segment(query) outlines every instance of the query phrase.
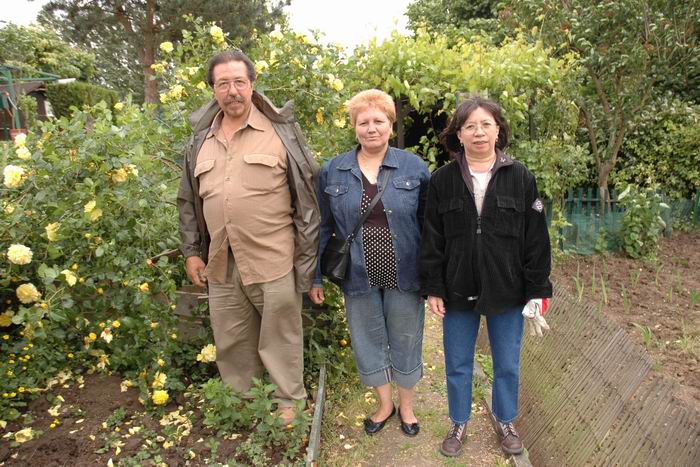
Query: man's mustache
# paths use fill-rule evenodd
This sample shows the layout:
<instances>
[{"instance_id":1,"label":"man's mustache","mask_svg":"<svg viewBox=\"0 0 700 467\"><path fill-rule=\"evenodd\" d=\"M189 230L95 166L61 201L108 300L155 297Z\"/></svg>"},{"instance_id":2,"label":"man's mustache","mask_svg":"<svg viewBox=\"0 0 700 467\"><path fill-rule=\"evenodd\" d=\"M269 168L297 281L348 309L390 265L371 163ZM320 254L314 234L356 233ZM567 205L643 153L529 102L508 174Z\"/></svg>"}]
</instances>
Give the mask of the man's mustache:
<instances>
[{"instance_id":1,"label":"man's mustache","mask_svg":"<svg viewBox=\"0 0 700 467\"><path fill-rule=\"evenodd\" d=\"M224 103L226 105L236 102L240 103L244 103L245 101L245 99L241 96L237 96L239 97L235 97L228 99L225 100Z\"/></svg>"}]
</instances>

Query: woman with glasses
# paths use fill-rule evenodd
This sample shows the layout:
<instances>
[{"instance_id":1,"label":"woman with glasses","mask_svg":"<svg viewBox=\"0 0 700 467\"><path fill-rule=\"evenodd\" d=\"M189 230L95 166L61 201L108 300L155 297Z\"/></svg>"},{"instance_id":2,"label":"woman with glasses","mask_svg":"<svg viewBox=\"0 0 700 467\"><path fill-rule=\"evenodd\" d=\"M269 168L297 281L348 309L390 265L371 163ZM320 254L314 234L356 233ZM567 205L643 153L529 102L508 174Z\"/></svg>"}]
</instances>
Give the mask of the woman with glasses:
<instances>
[{"instance_id":1,"label":"woman with glasses","mask_svg":"<svg viewBox=\"0 0 700 467\"><path fill-rule=\"evenodd\" d=\"M493 361L494 379L492 404L502 448L507 453L520 453L523 447L513 423L517 415L521 342L525 320L539 336L548 327L542 316L552 293L550 279L550 244L544 211L533 174L522 164L512 159L502 151L508 143L509 129L500 107L495 101L473 96L461 103L439 138L454 160L436 171L430 180L421 247L420 268L422 291L433 313L443 318L443 340L447 382L449 414L452 424L439 450L446 456L461 455L471 411L473 359L481 315L485 315Z\"/></svg>"},{"instance_id":2,"label":"woman with glasses","mask_svg":"<svg viewBox=\"0 0 700 467\"><path fill-rule=\"evenodd\" d=\"M377 434L397 411L392 398L391 381L395 382L398 391L400 427L406 436L416 436L420 426L414 412L414 387L422 376L422 344L424 317L424 303L419 293L418 257L423 209L429 174L426 163L416 155L390 146L389 141L396 115L393 99L386 93L373 89L359 93L348 101L347 106L358 143L357 147L330 160L322 167L319 179L318 198L321 213L320 252L324 249L332 234L344 240L353 232L365 213L369 212L350 247L350 264L342 285L353 351L362 383L375 389L380 406L364 422L365 433L371 435ZM318 305L324 300L320 266L309 296Z\"/></svg>"}]
</instances>

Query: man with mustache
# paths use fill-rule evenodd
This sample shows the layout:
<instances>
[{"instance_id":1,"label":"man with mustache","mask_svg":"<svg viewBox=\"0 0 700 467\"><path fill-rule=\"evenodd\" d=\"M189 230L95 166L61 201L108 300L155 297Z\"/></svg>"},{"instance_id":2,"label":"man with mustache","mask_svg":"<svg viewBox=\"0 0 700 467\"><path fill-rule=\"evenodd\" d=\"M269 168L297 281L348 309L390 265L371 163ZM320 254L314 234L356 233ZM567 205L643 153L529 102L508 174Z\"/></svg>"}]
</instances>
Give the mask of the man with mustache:
<instances>
[{"instance_id":1,"label":"man with mustache","mask_svg":"<svg viewBox=\"0 0 700 467\"><path fill-rule=\"evenodd\" d=\"M279 110L264 96L254 90L255 66L244 53L236 50L219 53L209 61L207 80L216 98L190 116L194 134L186 153L178 199L181 239L187 274L195 285L208 288L210 317L217 351L217 363L222 379L238 393L250 389L254 377L261 378L265 368L277 388L275 392L279 414L285 424L291 423L295 414L295 402L307 398L303 382L303 340L301 314L302 293L309 290L314 276L318 245L319 215L314 186L319 167L294 119L291 101Z\"/></svg>"}]
</instances>

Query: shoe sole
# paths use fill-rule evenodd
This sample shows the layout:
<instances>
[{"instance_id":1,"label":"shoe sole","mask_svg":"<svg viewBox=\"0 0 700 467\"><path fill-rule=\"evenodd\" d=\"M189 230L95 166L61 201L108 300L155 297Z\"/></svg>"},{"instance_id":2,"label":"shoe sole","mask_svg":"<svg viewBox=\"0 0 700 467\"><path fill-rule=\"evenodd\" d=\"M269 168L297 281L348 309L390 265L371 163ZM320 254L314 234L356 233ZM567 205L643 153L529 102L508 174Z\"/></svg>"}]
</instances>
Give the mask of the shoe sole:
<instances>
[{"instance_id":1,"label":"shoe sole","mask_svg":"<svg viewBox=\"0 0 700 467\"><path fill-rule=\"evenodd\" d=\"M440 453L447 457L457 457L462 455L463 451L463 449L461 449L456 453L449 453L440 448Z\"/></svg>"},{"instance_id":2,"label":"shoe sole","mask_svg":"<svg viewBox=\"0 0 700 467\"><path fill-rule=\"evenodd\" d=\"M507 454L513 455L517 455L522 454L522 453L524 450L523 448L517 449L508 449L502 446L502 451Z\"/></svg>"}]
</instances>

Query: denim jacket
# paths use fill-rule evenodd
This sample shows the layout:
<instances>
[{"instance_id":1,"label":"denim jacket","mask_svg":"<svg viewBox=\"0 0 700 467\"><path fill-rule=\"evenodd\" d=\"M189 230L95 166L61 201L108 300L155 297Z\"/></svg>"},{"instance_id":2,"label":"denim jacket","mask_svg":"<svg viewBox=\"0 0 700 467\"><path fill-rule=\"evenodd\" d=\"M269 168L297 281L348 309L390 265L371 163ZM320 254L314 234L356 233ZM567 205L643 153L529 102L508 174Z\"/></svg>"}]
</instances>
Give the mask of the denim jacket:
<instances>
[{"instance_id":1,"label":"denim jacket","mask_svg":"<svg viewBox=\"0 0 700 467\"><path fill-rule=\"evenodd\" d=\"M416 155L400 149L389 147L379 171L377 184L381 184L385 171L389 171L386 189L381 199L391 232L397 265L397 280L399 291L419 291L418 260L423 214L430 174L426 163ZM342 238L347 238L361 217L362 177L357 158L358 147L329 160L321 169L317 191L321 215L319 257L333 233ZM360 295L368 292L370 288L363 249L361 228L351 246L349 271L342 286L343 292L348 295ZM313 286L322 286L319 260Z\"/></svg>"}]
</instances>

